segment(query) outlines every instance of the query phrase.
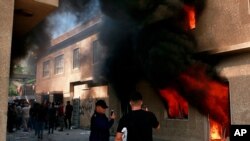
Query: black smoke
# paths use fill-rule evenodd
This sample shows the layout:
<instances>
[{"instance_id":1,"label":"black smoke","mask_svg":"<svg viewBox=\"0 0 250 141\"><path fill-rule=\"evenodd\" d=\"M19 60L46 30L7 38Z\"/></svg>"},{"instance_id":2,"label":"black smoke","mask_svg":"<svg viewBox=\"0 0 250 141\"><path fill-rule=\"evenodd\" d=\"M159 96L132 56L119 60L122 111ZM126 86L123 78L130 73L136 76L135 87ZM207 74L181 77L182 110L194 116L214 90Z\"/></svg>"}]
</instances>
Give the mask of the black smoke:
<instances>
[{"instance_id":1,"label":"black smoke","mask_svg":"<svg viewBox=\"0 0 250 141\"><path fill-rule=\"evenodd\" d=\"M194 7L196 14L196 19L197 21L205 6L205 0L118 0L100 0L101 7L102 11L106 16L103 21L102 31L100 33L100 42L106 47L107 55L102 70L105 77L113 86L122 102L126 103L129 95L131 93L136 90L136 83L141 80L146 80L150 82L155 89L160 89L165 87L176 79L179 74L198 61L194 56L197 46L195 38L191 30L188 29L187 14L184 7L186 6L190 6Z\"/></svg>"}]
</instances>

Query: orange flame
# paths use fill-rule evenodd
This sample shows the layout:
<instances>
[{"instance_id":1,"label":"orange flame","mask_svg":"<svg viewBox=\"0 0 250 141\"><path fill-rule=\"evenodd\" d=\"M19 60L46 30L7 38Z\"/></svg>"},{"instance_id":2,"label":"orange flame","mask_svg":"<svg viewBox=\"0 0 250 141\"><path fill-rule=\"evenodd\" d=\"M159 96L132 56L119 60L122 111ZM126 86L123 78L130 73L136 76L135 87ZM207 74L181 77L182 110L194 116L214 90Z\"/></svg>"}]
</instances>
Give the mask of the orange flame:
<instances>
[{"instance_id":1,"label":"orange flame","mask_svg":"<svg viewBox=\"0 0 250 141\"><path fill-rule=\"evenodd\" d=\"M229 127L229 100L228 98L229 90L227 85L220 82L209 77L206 73L206 68L200 65L196 65L191 67L185 72L180 75L180 81L185 92L185 97L189 98L190 102L196 104L196 105L200 111L206 114L207 113L209 113L210 117L223 125L223 126L228 127Z\"/></svg>"},{"instance_id":2,"label":"orange flame","mask_svg":"<svg viewBox=\"0 0 250 141\"><path fill-rule=\"evenodd\" d=\"M205 65L197 64L192 66L184 72L180 74L179 79L173 82L172 86L168 86L160 90L159 92L162 97L165 101L168 107L168 113L170 118L176 118L180 117L180 113L184 116L188 117L188 103L197 108L201 113L205 115L209 114L209 118L215 121L220 124L225 131L224 136L229 136L229 123L230 125L229 116L229 90L228 83L223 82L218 80L211 77L207 74L207 69Z\"/></svg>"},{"instance_id":3,"label":"orange flame","mask_svg":"<svg viewBox=\"0 0 250 141\"><path fill-rule=\"evenodd\" d=\"M218 139L222 139L222 133L221 128L219 124L212 120L210 120L210 139L213 140Z\"/></svg>"},{"instance_id":4,"label":"orange flame","mask_svg":"<svg viewBox=\"0 0 250 141\"><path fill-rule=\"evenodd\" d=\"M160 90L160 94L167 102L168 110L168 114L169 118L184 118L188 117L188 103L184 98L180 96L176 90L172 88L167 88Z\"/></svg>"},{"instance_id":5,"label":"orange flame","mask_svg":"<svg viewBox=\"0 0 250 141\"><path fill-rule=\"evenodd\" d=\"M195 15L195 10L194 6L186 5L184 5L184 10L187 14L187 18L189 27L190 29L194 29L196 26L196 15L195 17L196 13Z\"/></svg>"},{"instance_id":6,"label":"orange flame","mask_svg":"<svg viewBox=\"0 0 250 141\"><path fill-rule=\"evenodd\" d=\"M211 119L210 120L210 141L225 141L224 132L226 131L224 131L222 126L218 123L215 121Z\"/></svg>"}]
</instances>

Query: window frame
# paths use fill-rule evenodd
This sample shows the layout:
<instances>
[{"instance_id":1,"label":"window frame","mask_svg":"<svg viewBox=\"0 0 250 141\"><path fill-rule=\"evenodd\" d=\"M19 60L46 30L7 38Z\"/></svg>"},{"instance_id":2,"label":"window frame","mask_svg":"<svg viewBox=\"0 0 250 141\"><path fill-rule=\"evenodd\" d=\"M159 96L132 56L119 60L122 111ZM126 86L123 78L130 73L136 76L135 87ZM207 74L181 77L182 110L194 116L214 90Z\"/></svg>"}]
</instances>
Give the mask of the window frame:
<instances>
[{"instance_id":1,"label":"window frame","mask_svg":"<svg viewBox=\"0 0 250 141\"><path fill-rule=\"evenodd\" d=\"M42 71L43 69L42 73L42 77L45 78L50 76L50 60L47 60L43 62L43 68Z\"/></svg>"},{"instance_id":2,"label":"window frame","mask_svg":"<svg viewBox=\"0 0 250 141\"><path fill-rule=\"evenodd\" d=\"M64 70L64 55L62 54L57 56L56 56L54 60L55 60L54 65L54 74L56 75L63 74Z\"/></svg>"},{"instance_id":3,"label":"window frame","mask_svg":"<svg viewBox=\"0 0 250 141\"><path fill-rule=\"evenodd\" d=\"M75 48L74 50L73 48L72 57L72 69L75 70L81 69L80 68L80 63L81 65L80 58L80 48Z\"/></svg>"}]
</instances>

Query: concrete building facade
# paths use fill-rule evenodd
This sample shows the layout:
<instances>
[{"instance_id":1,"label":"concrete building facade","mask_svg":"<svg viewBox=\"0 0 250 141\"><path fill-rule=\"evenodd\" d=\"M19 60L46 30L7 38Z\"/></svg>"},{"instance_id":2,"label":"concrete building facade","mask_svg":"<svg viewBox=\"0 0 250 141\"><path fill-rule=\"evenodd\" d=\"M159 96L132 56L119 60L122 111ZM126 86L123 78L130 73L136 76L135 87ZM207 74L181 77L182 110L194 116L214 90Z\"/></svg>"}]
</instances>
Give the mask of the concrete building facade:
<instances>
[{"instance_id":1,"label":"concrete building facade","mask_svg":"<svg viewBox=\"0 0 250 141\"><path fill-rule=\"evenodd\" d=\"M200 51L211 51L213 55L218 56L221 61L216 67L219 72L228 79L230 95L230 118L232 124L250 124L249 110L250 103L248 99L250 98L248 85L250 80L249 73L249 43L250 39L249 32L249 0L237 0L219 1L211 0L207 2L205 10L198 23L195 32L197 39L199 43ZM85 49L91 52L92 42L97 40L96 32L74 43L70 43L67 47L57 50L52 49L60 46L61 41L50 48L54 51L44 56L38 63L37 84L37 93L49 94L61 94L68 100L79 97L81 99L91 93L91 97L97 91L103 95L96 98L103 98L109 96L109 100L106 99L112 107L120 107L119 103L112 94L114 91L105 84L95 84L92 77L93 57L90 52L84 59L87 63L80 68L81 71L72 69L72 60L68 59L63 61L63 73L60 72L62 66L57 66L59 74L55 74L54 62L60 62L61 55L72 56L74 49L79 47L81 51ZM163 140L182 141L186 140L194 141L209 140L209 124L206 116L202 115L194 108L190 107L188 120L179 120L167 119L166 112L163 105L157 97L153 97L153 91L150 87L147 82L142 82L138 84L138 89L143 92L145 98L145 102L151 110L156 114L160 121L162 126L161 130L154 132L155 137ZM1 101L0 120L1 140L5 140L7 103L10 54L11 38L14 1L0 1L0 7L6 11L10 12L0 13L0 27L2 32L0 40L0 60L3 67L0 68L1 75L0 79L1 83ZM88 120L87 115L93 111L93 104L94 99L86 99L89 104L83 105L79 113L83 113L82 121ZM48 64L49 74L47 77L48 71L44 70L42 66ZM81 126L89 126L87 122ZM80 94L75 94L78 90ZM119 108L117 108L117 112L119 113Z\"/></svg>"},{"instance_id":2,"label":"concrete building facade","mask_svg":"<svg viewBox=\"0 0 250 141\"><path fill-rule=\"evenodd\" d=\"M205 50L210 51L216 56L223 59L217 65L217 69L221 74L227 78L229 83L230 97L230 108L231 124L250 124L249 112L248 108L250 103L245 100L250 99L249 90L249 57L249 45L250 38L249 34L250 30L249 13L249 0L234 1L236 0L231 0L226 2L218 1L211 1L207 2L207 6L198 24L197 31L197 36L199 43L200 50Z\"/></svg>"},{"instance_id":3,"label":"concrete building facade","mask_svg":"<svg viewBox=\"0 0 250 141\"><path fill-rule=\"evenodd\" d=\"M53 40L52 39L52 44L44 54L39 58L37 63L36 92L38 96L37 100L41 102L48 100L51 102L57 102L56 94L62 97L60 102L66 103L68 100L75 105L73 120L74 118L74 126L82 128L89 128L91 115L93 114L96 100L99 99L105 99L109 106L108 114L112 108L117 114L117 119L114 126L110 131L114 134L120 117L122 116L120 102L117 98L115 92L110 84L106 82L99 82L95 74L95 68L98 67L98 59L100 59L102 54L101 46L98 45L98 35L101 19L96 19L86 24L80 25L74 29ZM190 140L194 141L207 140L209 139L209 126L208 117L201 114L194 108L190 106L189 109L189 117L185 118L169 119L166 108L149 83L142 80L136 86L138 90L143 94L144 104L148 107L150 111L154 112L159 120L162 128L158 131L154 131L154 137L160 140ZM75 63L75 59L79 59L79 63ZM61 66L57 66L57 62L61 62ZM56 61L58 57L62 61ZM75 53L78 49L79 53ZM79 54L79 57L74 56ZM61 71L56 69L61 68Z\"/></svg>"},{"instance_id":4,"label":"concrete building facade","mask_svg":"<svg viewBox=\"0 0 250 141\"><path fill-rule=\"evenodd\" d=\"M248 93L249 89L249 42L250 36L248 35L249 31L249 23L246 17L249 17L249 0L239 1L231 0L229 1L208 1L204 12L197 23L194 33L198 42L199 52L210 52L210 58L217 57L219 58L216 68L220 75L224 77L228 80L229 86L230 120L231 124L249 124L249 102L247 101L249 97ZM118 113L117 118L121 116L119 102L116 98L111 86L107 84L95 84L93 69L93 41L98 40L97 35L98 29L96 32L80 40L65 46L65 48L57 50L43 58L38 63L37 92L50 94L54 92L61 92L64 98L71 100L79 97L80 101L80 108L79 112L81 116L80 126L89 128L89 121L90 117L93 112L94 102L96 98L105 98L112 108ZM142 81L137 85L137 89L143 94L144 102L156 115L160 122L162 128L158 131L154 131L154 137L161 140L182 141L202 141L211 141L210 130L209 116L200 114L195 107L189 106L188 119L169 119L165 108L159 97L155 97L154 89L146 81ZM64 73L60 76L54 75L53 62L50 66L52 74L47 78L42 78L42 65L48 60L55 60L56 57L63 54L69 59L64 61ZM83 54L80 55L84 57L80 60L85 60L80 69L76 70L72 70L72 55L74 51L78 47L83 51L87 53L87 57ZM65 42L69 34L64 36L62 41L57 40L59 44ZM103 96L95 96L97 91ZM55 44L51 49L58 47ZM225 140L230 140L227 136Z\"/></svg>"},{"instance_id":5,"label":"concrete building facade","mask_svg":"<svg viewBox=\"0 0 250 141\"><path fill-rule=\"evenodd\" d=\"M94 111L96 99L104 99L109 104L109 89L106 83L101 83L96 81L94 77L94 66L98 64L98 60L102 57L95 51L100 51L101 47L98 42L97 35L100 24L100 18L96 18L89 22L78 26L74 29L53 40L52 39L52 44L44 54L38 60L37 65L36 88L37 100L40 102L48 101L57 103L58 102L63 102L65 105L68 100L72 103L74 107L73 120L73 125L77 127L85 128L89 128L90 124L90 118Z\"/></svg>"}]
</instances>

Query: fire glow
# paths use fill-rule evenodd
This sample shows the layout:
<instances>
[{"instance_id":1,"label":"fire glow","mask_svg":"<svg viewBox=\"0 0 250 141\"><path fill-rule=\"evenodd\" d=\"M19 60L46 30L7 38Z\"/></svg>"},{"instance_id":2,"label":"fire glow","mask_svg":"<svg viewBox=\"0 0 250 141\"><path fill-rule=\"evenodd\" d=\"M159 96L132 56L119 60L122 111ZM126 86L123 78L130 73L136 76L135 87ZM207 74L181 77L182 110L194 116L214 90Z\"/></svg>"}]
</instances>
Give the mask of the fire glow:
<instances>
[{"instance_id":1,"label":"fire glow","mask_svg":"<svg viewBox=\"0 0 250 141\"><path fill-rule=\"evenodd\" d=\"M160 90L160 93L163 98L167 101L168 111L168 118L187 118L188 116L188 103L184 98L180 96L176 90L172 88L165 88L167 89Z\"/></svg>"},{"instance_id":2,"label":"fire glow","mask_svg":"<svg viewBox=\"0 0 250 141\"><path fill-rule=\"evenodd\" d=\"M110 81L122 102L123 112L126 113L127 109L126 105L129 93L135 90L135 86L138 80L148 80L159 93L165 103L169 118L183 119L188 118L189 110L189 104L205 116L209 115L209 119L213 120L220 125L222 129L226 129L225 136L228 136L229 120L229 112L228 83L220 78L212 67L207 68L206 64L201 63L200 59L195 56L197 52L195 50L198 45L192 30L196 27L196 23L205 7L206 0L181 0L177 2L167 1L162 2L150 0L149 1L123 0L116 2L113 0L104 1L100 1L102 11L111 19L107 19L100 34L100 39L107 48L108 54L103 66L105 77ZM110 25L109 21L116 26L105 26Z\"/></svg>"},{"instance_id":3,"label":"fire glow","mask_svg":"<svg viewBox=\"0 0 250 141\"><path fill-rule=\"evenodd\" d=\"M221 125L213 120L211 119L209 120L210 128L210 141L225 141L225 139L223 135L224 135L224 131Z\"/></svg>"},{"instance_id":4,"label":"fire glow","mask_svg":"<svg viewBox=\"0 0 250 141\"><path fill-rule=\"evenodd\" d=\"M187 16L187 18L189 29L194 29L196 26L196 21L195 10L194 6L184 5L184 11L186 12Z\"/></svg>"},{"instance_id":5,"label":"fire glow","mask_svg":"<svg viewBox=\"0 0 250 141\"><path fill-rule=\"evenodd\" d=\"M172 109L168 109L170 117L175 116L178 118L178 112L175 111L182 108L183 114L189 111L185 108L188 108L187 103L189 103L196 107L199 111L205 115L209 115L210 120L214 121L213 123L220 123L222 129L225 129L225 135L228 136L229 124L229 112L228 85L225 84L217 80L213 79L207 75L205 66L200 65L194 65L180 75L178 79L178 83L171 88L167 87L161 90L160 89L160 94L167 104L168 108L174 108ZM213 131L209 132L215 136L214 127L215 124L211 124L211 130ZM176 108L180 106L181 108Z\"/></svg>"}]
</instances>

